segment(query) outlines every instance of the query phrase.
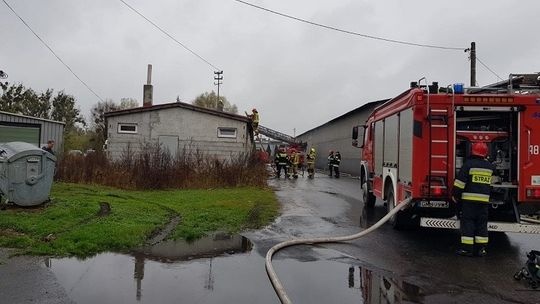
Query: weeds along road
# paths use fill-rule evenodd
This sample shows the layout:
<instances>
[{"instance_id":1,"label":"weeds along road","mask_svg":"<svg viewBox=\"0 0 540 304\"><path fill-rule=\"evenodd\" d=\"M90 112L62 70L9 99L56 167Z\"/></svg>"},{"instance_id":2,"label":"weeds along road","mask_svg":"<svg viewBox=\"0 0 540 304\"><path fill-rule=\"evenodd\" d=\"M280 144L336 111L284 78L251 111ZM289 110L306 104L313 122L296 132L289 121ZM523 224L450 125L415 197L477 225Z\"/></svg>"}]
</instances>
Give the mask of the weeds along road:
<instances>
[{"instance_id":1,"label":"weeds along road","mask_svg":"<svg viewBox=\"0 0 540 304\"><path fill-rule=\"evenodd\" d=\"M52 259L19 257L11 260L4 259L0 269L0 302L15 303L43 302L48 303L215 303L279 303L264 269L264 256L270 247L284 239L352 234L375 222L385 214L385 208L380 201L372 212L365 211L360 200L361 192L358 180L348 178L332 179L318 174L315 179L270 180L282 205L281 216L264 229L242 233L254 244L250 245L242 238L240 251L229 250L215 255L200 255L187 258L164 257L173 248L185 250L186 246L164 244L156 254L125 254L105 253L83 261L72 258L64 259ZM526 252L540 244L539 236L500 234L491 236L489 257L483 258L467 258L454 256L459 235L457 231L426 230L396 231L386 225L364 238L350 243L286 248L275 255L273 264L293 303L540 303L538 292L524 290L525 286L513 280L512 275L524 265Z\"/></svg>"}]
</instances>

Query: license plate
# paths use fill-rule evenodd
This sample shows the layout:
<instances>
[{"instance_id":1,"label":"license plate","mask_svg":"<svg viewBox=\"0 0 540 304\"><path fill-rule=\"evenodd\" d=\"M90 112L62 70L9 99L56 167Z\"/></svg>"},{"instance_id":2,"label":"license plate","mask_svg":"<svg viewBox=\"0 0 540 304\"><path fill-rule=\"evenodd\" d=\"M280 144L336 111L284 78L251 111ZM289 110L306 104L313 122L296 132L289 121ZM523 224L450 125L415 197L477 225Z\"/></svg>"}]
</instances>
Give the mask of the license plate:
<instances>
[{"instance_id":1,"label":"license plate","mask_svg":"<svg viewBox=\"0 0 540 304\"><path fill-rule=\"evenodd\" d=\"M420 203L420 207L427 208L449 208L449 203L446 201L421 201Z\"/></svg>"}]
</instances>

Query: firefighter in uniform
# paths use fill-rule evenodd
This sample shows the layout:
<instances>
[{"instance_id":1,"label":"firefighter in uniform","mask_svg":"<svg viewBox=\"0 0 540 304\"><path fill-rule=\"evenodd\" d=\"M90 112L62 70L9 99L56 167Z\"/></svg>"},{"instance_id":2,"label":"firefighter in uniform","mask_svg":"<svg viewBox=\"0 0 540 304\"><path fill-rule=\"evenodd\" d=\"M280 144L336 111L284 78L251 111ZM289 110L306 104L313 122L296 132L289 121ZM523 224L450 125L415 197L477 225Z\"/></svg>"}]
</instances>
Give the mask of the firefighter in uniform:
<instances>
[{"instance_id":1,"label":"firefighter in uniform","mask_svg":"<svg viewBox=\"0 0 540 304\"><path fill-rule=\"evenodd\" d=\"M327 176L332 177L333 173L334 154L334 153L333 149L332 151L331 149L327 158L328 161L329 175Z\"/></svg>"},{"instance_id":2,"label":"firefighter in uniform","mask_svg":"<svg viewBox=\"0 0 540 304\"><path fill-rule=\"evenodd\" d=\"M259 134L258 124L259 126L259 114L257 110L258 109L253 108L252 111L251 120L252 118L252 123L254 134L257 138Z\"/></svg>"},{"instance_id":3,"label":"firefighter in uniform","mask_svg":"<svg viewBox=\"0 0 540 304\"><path fill-rule=\"evenodd\" d=\"M310 151L307 156L307 163L308 169L307 167L308 174L308 178L314 178L314 171L316 155L316 151L315 148L311 148Z\"/></svg>"},{"instance_id":4,"label":"firefighter in uniform","mask_svg":"<svg viewBox=\"0 0 540 304\"><path fill-rule=\"evenodd\" d=\"M274 161L276 165L276 170L277 178L280 178L281 174L281 170L283 169L285 177L287 177L288 176L287 171L288 162L289 162L287 154L283 148L279 148L278 154L277 152Z\"/></svg>"},{"instance_id":5,"label":"firefighter in uniform","mask_svg":"<svg viewBox=\"0 0 540 304\"><path fill-rule=\"evenodd\" d=\"M290 161L291 165L290 170L291 168L289 176L291 173L292 175L293 178L298 178L298 167L300 159L300 156L297 150L293 148L292 148L290 152Z\"/></svg>"},{"instance_id":6,"label":"firefighter in uniform","mask_svg":"<svg viewBox=\"0 0 540 304\"><path fill-rule=\"evenodd\" d=\"M471 154L471 158L464 163L454 182L453 188L452 199L458 204L458 210L461 210L460 222L461 230L461 247L456 253L465 256L472 256L475 254L479 256L484 256L487 254L486 247L488 243L488 214L492 175L496 167L485 159L488 154L488 147L485 143L477 142L472 145Z\"/></svg>"},{"instance_id":7,"label":"firefighter in uniform","mask_svg":"<svg viewBox=\"0 0 540 304\"><path fill-rule=\"evenodd\" d=\"M337 178L341 177L340 176L339 168L341 160L341 156L339 151L336 151L336 152L334 155L333 165L332 166L334 170L334 176Z\"/></svg>"}]
</instances>

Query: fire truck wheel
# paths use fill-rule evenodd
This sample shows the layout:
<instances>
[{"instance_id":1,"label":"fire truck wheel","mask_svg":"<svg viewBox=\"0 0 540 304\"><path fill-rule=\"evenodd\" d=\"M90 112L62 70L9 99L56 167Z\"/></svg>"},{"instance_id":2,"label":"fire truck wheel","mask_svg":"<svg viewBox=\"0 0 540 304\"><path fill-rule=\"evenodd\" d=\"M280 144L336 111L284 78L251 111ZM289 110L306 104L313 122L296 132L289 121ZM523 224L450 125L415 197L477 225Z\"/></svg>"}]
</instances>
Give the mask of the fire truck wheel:
<instances>
[{"instance_id":1,"label":"fire truck wheel","mask_svg":"<svg viewBox=\"0 0 540 304\"><path fill-rule=\"evenodd\" d=\"M399 229L403 228L402 222L401 217L402 219L402 211L400 211L389 219L387 223L390 223L394 229ZM386 199L387 207L387 212L389 212L395 207L395 203L394 192L392 188L393 187L389 187L387 191Z\"/></svg>"},{"instance_id":2,"label":"fire truck wheel","mask_svg":"<svg viewBox=\"0 0 540 304\"><path fill-rule=\"evenodd\" d=\"M374 193L369 192L368 187L366 182L365 181L362 185L362 195L364 206L364 208L373 208L375 204L376 198L373 194Z\"/></svg>"}]
</instances>

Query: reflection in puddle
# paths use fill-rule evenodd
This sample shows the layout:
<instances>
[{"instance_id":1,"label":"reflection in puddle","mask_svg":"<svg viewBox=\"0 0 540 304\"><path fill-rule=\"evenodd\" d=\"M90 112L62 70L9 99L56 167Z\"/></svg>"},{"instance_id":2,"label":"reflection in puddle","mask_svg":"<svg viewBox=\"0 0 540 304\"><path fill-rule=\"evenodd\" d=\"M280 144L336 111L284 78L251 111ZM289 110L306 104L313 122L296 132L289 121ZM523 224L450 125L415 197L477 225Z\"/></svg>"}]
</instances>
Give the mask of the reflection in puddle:
<instances>
[{"instance_id":1,"label":"reflection in puddle","mask_svg":"<svg viewBox=\"0 0 540 304\"><path fill-rule=\"evenodd\" d=\"M141 255L147 259L165 262L179 261L218 256L222 254L230 254L247 252L252 250L253 245L248 239L240 235L231 235L224 233L217 233L213 235L199 239L193 242L187 242L183 240L169 240L161 242L151 246L144 247L136 251L135 256Z\"/></svg>"},{"instance_id":2,"label":"reflection in puddle","mask_svg":"<svg viewBox=\"0 0 540 304\"><path fill-rule=\"evenodd\" d=\"M362 266L350 266L349 269L348 284L349 288L355 288L360 289L364 303L375 304L386 303L390 304L405 303L421 303L423 296L419 287L401 280L382 275Z\"/></svg>"},{"instance_id":3,"label":"reflection in puddle","mask_svg":"<svg viewBox=\"0 0 540 304\"><path fill-rule=\"evenodd\" d=\"M143 298L143 283L146 269L146 276L151 278L144 283L149 283L151 291L155 283L165 285L164 281L172 282L180 276L176 270L181 270L185 266L194 270L191 274L197 279L202 278L204 289L209 290L214 290L213 261L216 257L227 256L238 253L249 253L253 247L252 243L244 236L219 233L192 242L180 241L166 241L150 246L146 246L135 251L130 255L110 253L104 253L85 260L81 260L74 258L54 259L50 258L45 260L45 265L53 271L72 299L80 303L111 303L124 302L131 297L125 295L130 290L135 291L135 298L139 303ZM171 295L150 295L150 302L171 302L177 295L173 286ZM130 276L135 280L135 286L126 285ZM129 268L133 270L129 276ZM196 273L203 274L197 277ZM184 266L182 262L187 262Z\"/></svg>"},{"instance_id":4,"label":"reflection in puddle","mask_svg":"<svg viewBox=\"0 0 540 304\"><path fill-rule=\"evenodd\" d=\"M129 255L110 253L106 253L84 260L74 258L56 259L47 259L46 264L52 271L71 299L78 303L244 303L278 303L279 301L272 288L264 268L264 257L254 250L250 241L240 236L217 234L192 243L180 242L164 242L152 247L143 248ZM318 257L315 261L303 262L297 259L281 258L273 259L276 270L286 289L295 304L310 303L389 303L420 302L420 288L360 266L323 258L336 255L334 250L315 249Z\"/></svg>"},{"instance_id":5,"label":"reflection in puddle","mask_svg":"<svg viewBox=\"0 0 540 304\"><path fill-rule=\"evenodd\" d=\"M240 235L232 235L224 233L217 233L213 235L199 239L193 242L189 242L182 240L169 240L161 242L151 246L146 246L136 251L133 255L135 259L135 263L134 278L137 282L137 300L140 301L141 297L141 287L144 276L144 267L146 259L168 263L176 261L183 261L204 258L210 258L208 274L204 287L209 290L213 290L214 279L212 275L212 258L224 254L244 253L252 250L253 246L251 242L246 238Z\"/></svg>"}]
</instances>

